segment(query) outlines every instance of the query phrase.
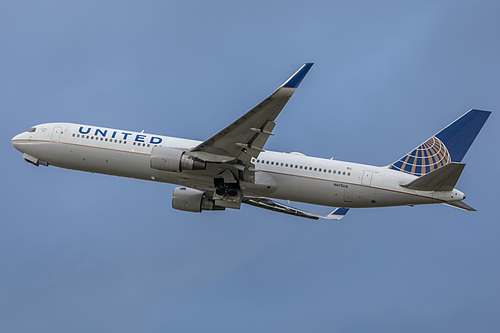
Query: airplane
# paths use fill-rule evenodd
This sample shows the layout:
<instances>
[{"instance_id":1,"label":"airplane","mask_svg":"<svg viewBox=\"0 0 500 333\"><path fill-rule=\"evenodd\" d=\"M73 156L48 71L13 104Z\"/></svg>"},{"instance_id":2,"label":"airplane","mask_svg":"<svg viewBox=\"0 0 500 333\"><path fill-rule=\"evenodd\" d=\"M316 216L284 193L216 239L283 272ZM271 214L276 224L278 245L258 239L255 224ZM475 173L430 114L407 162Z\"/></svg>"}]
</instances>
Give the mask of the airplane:
<instances>
[{"instance_id":1,"label":"airplane","mask_svg":"<svg viewBox=\"0 0 500 333\"><path fill-rule=\"evenodd\" d=\"M88 125L68 123L47 123L34 126L12 138L11 143L22 155L26 161L34 165L52 166L82 171L133 178L180 185L173 190L172 207L178 210L192 212L215 211L240 208L242 203L295 216L313 219L341 220L351 208L363 208L433 204L442 204L468 211L476 210L463 202L466 195L455 187L465 165L461 161L491 113L487 111L472 109L402 157L387 166L376 166L307 156L298 152L286 153L263 150L275 126L275 120L314 64L307 63L302 66L271 95L228 126L206 140L201 141ZM333 211L325 216L290 207L290 201L333 207ZM287 205L273 199L289 201Z\"/></svg>"}]
</instances>

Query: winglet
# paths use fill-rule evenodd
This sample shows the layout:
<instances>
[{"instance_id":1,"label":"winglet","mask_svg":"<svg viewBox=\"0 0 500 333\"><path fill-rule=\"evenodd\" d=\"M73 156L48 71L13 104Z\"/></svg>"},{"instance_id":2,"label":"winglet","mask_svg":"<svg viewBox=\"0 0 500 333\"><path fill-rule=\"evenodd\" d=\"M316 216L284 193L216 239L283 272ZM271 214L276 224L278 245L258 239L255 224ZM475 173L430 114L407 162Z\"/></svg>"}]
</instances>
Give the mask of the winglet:
<instances>
[{"instance_id":1,"label":"winglet","mask_svg":"<svg viewBox=\"0 0 500 333\"><path fill-rule=\"evenodd\" d=\"M336 208L334 211L325 217L327 219L339 220L343 218L347 213L350 210L348 209Z\"/></svg>"},{"instance_id":2,"label":"winglet","mask_svg":"<svg viewBox=\"0 0 500 333\"><path fill-rule=\"evenodd\" d=\"M310 69L312 67L313 63L306 63L285 82L281 87L284 88L291 88L296 89L300 84Z\"/></svg>"}]
</instances>

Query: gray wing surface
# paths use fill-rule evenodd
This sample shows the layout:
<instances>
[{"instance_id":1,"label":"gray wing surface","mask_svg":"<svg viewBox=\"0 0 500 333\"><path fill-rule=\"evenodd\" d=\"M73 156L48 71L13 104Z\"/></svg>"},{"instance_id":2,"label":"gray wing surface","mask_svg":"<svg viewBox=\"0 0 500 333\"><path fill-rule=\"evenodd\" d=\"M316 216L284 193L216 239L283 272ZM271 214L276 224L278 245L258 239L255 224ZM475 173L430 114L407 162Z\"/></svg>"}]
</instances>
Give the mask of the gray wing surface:
<instances>
[{"instance_id":1,"label":"gray wing surface","mask_svg":"<svg viewBox=\"0 0 500 333\"><path fill-rule=\"evenodd\" d=\"M337 208L333 212L326 216L323 216L305 211L277 202L267 198L261 198L247 197L243 199L243 203L257 207L294 216L306 218L316 220L320 219L335 220L339 220L345 216L349 209L345 209Z\"/></svg>"},{"instance_id":2,"label":"gray wing surface","mask_svg":"<svg viewBox=\"0 0 500 333\"><path fill-rule=\"evenodd\" d=\"M259 155L272 132L275 125L275 120L312 66L312 63L306 63L272 94L252 109L228 126L210 138L191 150L191 154L209 162L228 162L233 160L237 160L245 166L249 166L251 158Z\"/></svg>"}]
</instances>

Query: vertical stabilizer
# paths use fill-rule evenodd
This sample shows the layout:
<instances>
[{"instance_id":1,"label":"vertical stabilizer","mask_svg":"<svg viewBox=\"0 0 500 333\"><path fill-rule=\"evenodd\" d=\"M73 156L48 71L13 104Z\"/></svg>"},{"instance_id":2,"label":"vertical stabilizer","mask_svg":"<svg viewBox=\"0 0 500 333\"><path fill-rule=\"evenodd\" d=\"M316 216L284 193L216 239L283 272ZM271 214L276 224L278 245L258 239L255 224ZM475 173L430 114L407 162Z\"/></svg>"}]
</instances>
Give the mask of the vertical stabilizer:
<instances>
[{"instance_id":1,"label":"vertical stabilizer","mask_svg":"<svg viewBox=\"0 0 500 333\"><path fill-rule=\"evenodd\" d=\"M461 162L464 156L491 113L490 111L485 111L472 109L453 122L438 133L427 140L409 153L398 160L389 166L390 169L397 170L417 176L421 176L452 162Z\"/></svg>"}]
</instances>

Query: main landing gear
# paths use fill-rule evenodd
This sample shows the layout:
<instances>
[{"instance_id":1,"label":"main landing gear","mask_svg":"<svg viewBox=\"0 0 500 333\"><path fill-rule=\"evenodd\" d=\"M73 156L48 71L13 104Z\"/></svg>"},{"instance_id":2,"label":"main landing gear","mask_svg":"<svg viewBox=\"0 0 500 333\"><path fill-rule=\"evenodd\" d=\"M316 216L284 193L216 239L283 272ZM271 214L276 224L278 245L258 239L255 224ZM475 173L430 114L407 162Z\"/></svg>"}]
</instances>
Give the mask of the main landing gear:
<instances>
[{"instance_id":1,"label":"main landing gear","mask_svg":"<svg viewBox=\"0 0 500 333\"><path fill-rule=\"evenodd\" d=\"M224 183L224 178L215 178L214 181L215 189L216 187L215 191L218 196L223 196L227 194L228 196L233 197L237 196L239 192L239 187L238 183Z\"/></svg>"}]
</instances>

